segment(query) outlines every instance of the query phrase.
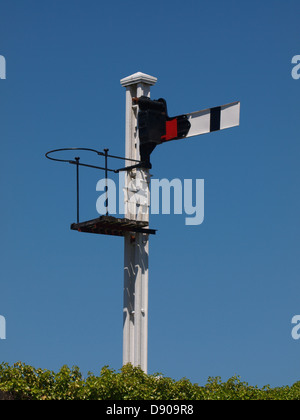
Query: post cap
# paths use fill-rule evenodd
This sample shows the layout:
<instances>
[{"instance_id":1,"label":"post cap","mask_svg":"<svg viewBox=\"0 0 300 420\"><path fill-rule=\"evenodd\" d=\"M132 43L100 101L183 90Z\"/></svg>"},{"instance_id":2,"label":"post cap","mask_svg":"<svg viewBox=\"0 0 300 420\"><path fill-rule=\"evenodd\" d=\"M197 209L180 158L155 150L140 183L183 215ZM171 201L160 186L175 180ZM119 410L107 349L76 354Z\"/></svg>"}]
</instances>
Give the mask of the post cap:
<instances>
[{"instance_id":1,"label":"post cap","mask_svg":"<svg viewBox=\"0 0 300 420\"><path fill-rule=\"evenodd\" d=\"M121 85L124 87L131 86L129 85L137 84L141 83L149 85L153 85L157 82L157 78L153 76L148 75L141 72L138 72L131 75L120 80Z\"/></svg>"}]
</instances>

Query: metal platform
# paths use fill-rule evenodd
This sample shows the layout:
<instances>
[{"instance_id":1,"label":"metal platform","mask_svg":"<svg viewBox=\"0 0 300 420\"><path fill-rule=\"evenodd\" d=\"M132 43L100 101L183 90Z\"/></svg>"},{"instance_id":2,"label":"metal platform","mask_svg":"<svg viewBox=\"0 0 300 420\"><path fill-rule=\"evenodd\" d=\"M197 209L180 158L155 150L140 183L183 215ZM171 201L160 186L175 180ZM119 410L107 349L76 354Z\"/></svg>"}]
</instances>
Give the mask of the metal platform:
<instances>
[{"instance_id":1,"label":"metal platform","mask_svg":"<svg viewBox=\"0 0 300 420\"><path fill-rule=\"evenodd\" d=\"M156 234L156 229L148 229L148 223L146 222L127 219L116 218L112 216L101 216L95 219L84 222L76 223L71 224L71 230L76 230L80 232L118 236L125 236L126 233L130 232L134 232L150 234Z\"/></svg>"}]
</instances>

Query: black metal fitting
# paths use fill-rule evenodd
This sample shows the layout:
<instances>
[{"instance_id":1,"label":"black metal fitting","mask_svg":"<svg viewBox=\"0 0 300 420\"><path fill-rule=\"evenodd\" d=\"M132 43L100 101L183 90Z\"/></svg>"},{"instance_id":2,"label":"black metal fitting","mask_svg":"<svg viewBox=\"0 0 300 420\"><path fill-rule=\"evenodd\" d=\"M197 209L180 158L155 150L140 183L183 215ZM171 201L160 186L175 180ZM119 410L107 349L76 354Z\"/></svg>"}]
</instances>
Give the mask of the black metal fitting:
<instances>
[{"instance_id":1,"label":"black metal fitting","mask_svg":"<svg viewBox=\"0 0 300 420\"><path fill-rule=\"evenodd\" d=\"M133 98L133 103L138 104L139 108L138 117L138 125L140 145L140 153L141 161L148 166L150 166L150 156L157 145L170 140L182 138L186 136L189 130L191 125L186 115L182 115L172 118L168 116L166 100L162 98L156 100L152 100L144 95L139 98Z\"/></svg>"}]
</instances>

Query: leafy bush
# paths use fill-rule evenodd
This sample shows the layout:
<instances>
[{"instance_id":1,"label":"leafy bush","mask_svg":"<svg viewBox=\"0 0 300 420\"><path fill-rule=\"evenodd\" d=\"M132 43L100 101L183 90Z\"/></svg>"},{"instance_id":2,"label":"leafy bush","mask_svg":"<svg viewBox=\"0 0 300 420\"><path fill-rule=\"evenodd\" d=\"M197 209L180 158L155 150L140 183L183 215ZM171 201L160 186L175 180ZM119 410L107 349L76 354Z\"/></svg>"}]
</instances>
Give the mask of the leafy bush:
<instances>
[{"instance_id":1,"label":"leafy bush","mask_svg":"<svg viewBox=\"0 0 300 420\"><path fill-rule=\"evenodd\" d=\"M89 372L85 380L77 367L71 367L63 366L57 374L49 370L37 369L19 362L10 367L7 363L0 364L0 399L15 399L46 400L300 400L300 382L295 383L292 387L287 386L273 389L268 386L260 388L241 381L239 377L234 377L223 383L219 377L209 378L205 386L194 385L186 378L177 381L159 374L147 375L141 369L130 364L123 366L118 373L106 366L102 368L100 375L96 376Z\"/></svg>"}]
</instances>

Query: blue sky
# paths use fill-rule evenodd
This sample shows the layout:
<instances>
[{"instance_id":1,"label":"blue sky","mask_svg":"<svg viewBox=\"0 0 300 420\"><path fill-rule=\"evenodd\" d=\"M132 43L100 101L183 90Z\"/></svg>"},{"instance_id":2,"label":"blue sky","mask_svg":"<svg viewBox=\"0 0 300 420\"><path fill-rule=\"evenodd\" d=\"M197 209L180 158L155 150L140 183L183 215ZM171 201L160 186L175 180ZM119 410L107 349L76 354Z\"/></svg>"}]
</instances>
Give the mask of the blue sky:
<instances>
[{"instance_id":1,"label":"blue sky","mask_svg":"<svg viewBox=\"0 0 300 420\"><path fill-rule=\"evenodd\" d=\"M300 314L299 285L300 182L299 109L300 80L291 78L292 57L300 53L298 20L300 9L299 1L183 1L146 1L47 0L1 1L0 52L7 62L7 80L0 80L1 139L0 188L1 205L0 275L0 314L7 319L7 339L0 341L0 360L12 363L19 360L37 367L57 370L64 364L79 366L83 373L90 371L97 375L104 364L118 370L122 364L123 240L115 237L81 234L70 230L70 224L76 220L75 168L49 161L43 156L48 150L63 147L109 148L112 154L123 155L125 138L125 91L119 80L138 71L158 77L157 83L151 90L152 99L166 98L170 116L220 105L237 100L241 101L241 127L162 145L152 153L152 173L155 178L205 179L205 220L200 226L185 226L185 215L151 215L151 226L159 231L150 241L149 304L149 373L159 372L176 379L184 377L203 385L209 376L220 376L224 380L236 374L251 384L279 386L300 381L300 341L292 340L292 316ZM99 195L95 186L102 173L81 170L81 218L87 220L98 216L95 205Z\"/></svg>"}]
</instances>

